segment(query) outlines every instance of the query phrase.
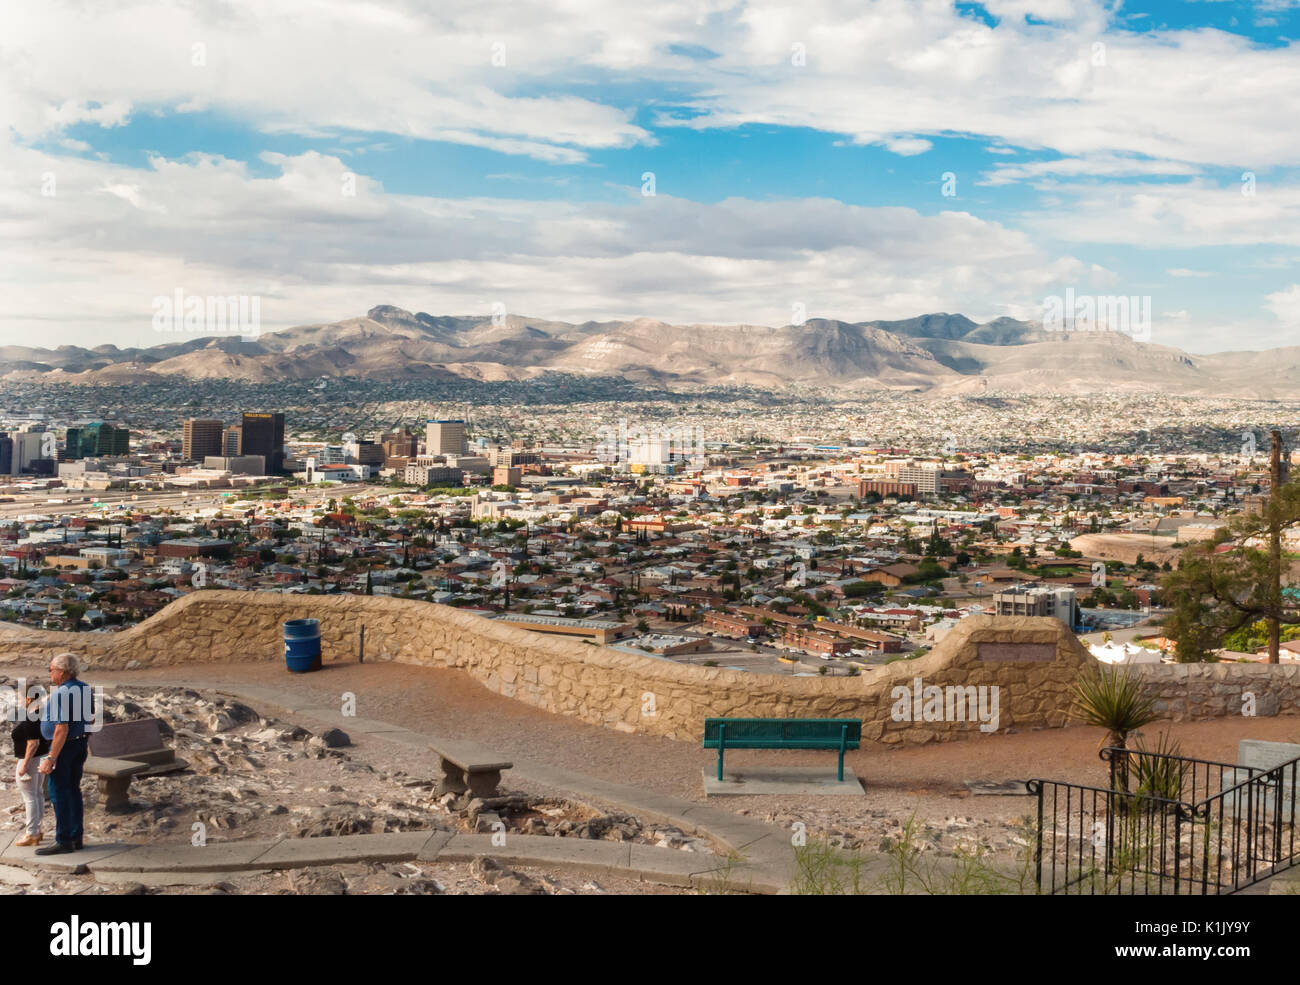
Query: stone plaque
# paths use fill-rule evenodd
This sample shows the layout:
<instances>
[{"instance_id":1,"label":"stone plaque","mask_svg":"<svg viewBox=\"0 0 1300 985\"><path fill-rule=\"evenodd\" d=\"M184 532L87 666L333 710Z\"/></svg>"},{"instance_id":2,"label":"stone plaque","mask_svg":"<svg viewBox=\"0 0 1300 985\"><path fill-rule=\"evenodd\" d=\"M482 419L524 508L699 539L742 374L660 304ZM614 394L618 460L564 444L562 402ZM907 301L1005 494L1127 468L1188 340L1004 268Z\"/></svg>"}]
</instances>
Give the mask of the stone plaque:
<instances>
[{"instance_id":1,"label":"stone plaque","mask_svg":"<svg viewBox=\"0 0 1300 985\"><path fill-rule=\"evenodd\" d=\"M977 648L978 660L983 661L1010 662L1053 662L1056 658L1056 645L1052 643L978 643Z\"/></svg>"}]
</instances>

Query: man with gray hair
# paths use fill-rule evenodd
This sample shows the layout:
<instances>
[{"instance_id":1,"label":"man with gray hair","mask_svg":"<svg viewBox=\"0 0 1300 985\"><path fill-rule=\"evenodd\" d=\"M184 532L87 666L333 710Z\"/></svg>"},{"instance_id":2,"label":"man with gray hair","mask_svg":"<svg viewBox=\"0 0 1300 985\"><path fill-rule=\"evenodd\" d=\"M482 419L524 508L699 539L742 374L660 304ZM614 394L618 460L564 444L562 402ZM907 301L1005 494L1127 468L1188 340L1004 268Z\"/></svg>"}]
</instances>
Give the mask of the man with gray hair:
<instances>
[{"instance_id":1,"label":"man with gray hair","mask_svg":"<svg viewBox=\"0 0 1300 985\"><path fill-rule=\"evenodd\" d=\"M37 855L55 855L81 850L83 846L83 801L80 787L84 765L88 754L87 726L94 721L93 693L90 687L77 679L78 662L72 653L63 653L52 658L49 669L54 687L42 712L41 735L50 741L50 750L40 767L40 772L48 775L48 794L55 813L56 825L56 844L35 850Z\"/></svg>"}]
</instances>

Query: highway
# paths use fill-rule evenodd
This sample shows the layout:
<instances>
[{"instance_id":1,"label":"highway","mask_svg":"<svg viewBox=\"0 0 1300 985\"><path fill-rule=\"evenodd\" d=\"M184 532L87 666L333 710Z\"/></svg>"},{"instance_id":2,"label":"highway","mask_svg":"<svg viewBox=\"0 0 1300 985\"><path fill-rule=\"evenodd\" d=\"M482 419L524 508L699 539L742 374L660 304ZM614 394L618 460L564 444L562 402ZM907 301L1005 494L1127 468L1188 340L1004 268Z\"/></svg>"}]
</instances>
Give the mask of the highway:
<instances>
[{"instance_id":1,"label":"highway","mask_svg":"<svg viewBox=\"0 0 1300 985\"><path fill-rule=\"evenodd\" d=\"M262 486L238 490L204 489L191 492L175 490L129 492L125 490L89 491L54 490L36 495L16 496L13 502L0 503L0 521L35 515L53 517L68 515L89 516L112 514L124 509L136 509L150 512L165 509L188 512L215 508L230 504L249 494L260 501ZM346 496L366 496L390 491L387 487L359 484L355 486L331 486L291 489L291 499L303 499L313 504L333 498L341 499Z\"/></svg>"}]
</instances>

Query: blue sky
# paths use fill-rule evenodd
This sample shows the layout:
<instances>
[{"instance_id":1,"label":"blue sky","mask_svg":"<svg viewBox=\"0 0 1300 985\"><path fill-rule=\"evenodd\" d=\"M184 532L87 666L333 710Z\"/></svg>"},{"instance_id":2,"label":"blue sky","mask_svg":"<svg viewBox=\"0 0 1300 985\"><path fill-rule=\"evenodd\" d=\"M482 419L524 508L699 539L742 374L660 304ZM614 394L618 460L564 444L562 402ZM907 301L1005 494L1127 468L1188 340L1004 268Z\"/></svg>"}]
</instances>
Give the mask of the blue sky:
<instances>
[{"instance_id":1,"label":"blue sky","mask_svg":"<svg viewBox=\"0 0 1300 985\"><path fill-rule=\"evenodd\" d=\"M1202 352L1295 344L1300 326L1300 58L1300 0L1119 4L1077 0L991 0L983 5L915 0L820 0L797 6L715 0L673 3L447 4L267 0L258 4L122 2L99 6L18 0L11 37L0 39L0 117L9 121L0 148L0 281L10 302L0 314L0 344L154 345L151 298L174 293L260 295L265 329L344 319L382 302L440 314L511 313L575 321L644 316L679 322L784 324L796 303L811 315L859 320L958 310L976 319L1041 317L1044 298L1066 292L1152 296L1155 342Z\"/></svg>"}]
</instances>

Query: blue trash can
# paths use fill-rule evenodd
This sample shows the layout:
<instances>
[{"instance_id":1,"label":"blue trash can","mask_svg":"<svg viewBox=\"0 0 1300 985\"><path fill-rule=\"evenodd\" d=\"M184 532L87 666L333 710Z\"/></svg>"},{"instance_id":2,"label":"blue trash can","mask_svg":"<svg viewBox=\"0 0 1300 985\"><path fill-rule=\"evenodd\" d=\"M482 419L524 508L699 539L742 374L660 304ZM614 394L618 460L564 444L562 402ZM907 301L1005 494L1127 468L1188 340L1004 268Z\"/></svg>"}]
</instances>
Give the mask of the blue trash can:
<instances>
[{"instance_id":1,"label":"blue trash can","mask_svg":"<svg viewBox=\"0 0 1300 985\"><path fill-rule=\"evenodd\" d=\"M285 661L288 671L298 673L321 670L321 640L319 619L297 619L284 622Z\"/></svg>"}]
</instances>

